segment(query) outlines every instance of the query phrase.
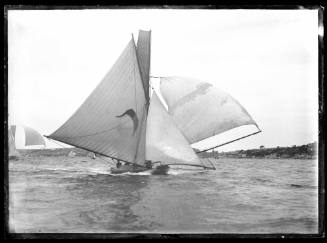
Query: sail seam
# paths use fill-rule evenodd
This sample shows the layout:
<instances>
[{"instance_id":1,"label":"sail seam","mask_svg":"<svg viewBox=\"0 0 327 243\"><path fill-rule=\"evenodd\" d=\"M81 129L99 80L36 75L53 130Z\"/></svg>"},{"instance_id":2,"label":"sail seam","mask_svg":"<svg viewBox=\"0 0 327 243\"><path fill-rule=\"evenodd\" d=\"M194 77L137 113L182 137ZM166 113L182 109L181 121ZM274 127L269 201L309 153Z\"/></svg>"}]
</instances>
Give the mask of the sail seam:
<instances>
[{"instance_id":1,"label":"sail seam","mask_svg":"<svg viewBox=\"0 0 327 243\"><path fill-rule=\"evenodd\" d=\"M116 75L118 75L117 80L120 80L121 76L125 74L125 72L124 72L127 68L131 61L129 59L127 63L123 66L124 70L121 70L118 74L117 71L112 71L112 69L106 73L106 74L102 80L99 84L95 89L96 90L100 90L100 92L104 92L108 90L102 88L102 86L105 86L104 80ZM52 134L55 134L62 129L64 129L73 119L80 111L80 108L86 105L91 105L89 100L93 99L94 94L94 90L84 101L82 104L68 120ZM127 48L125 48L124 52L120 55L118 61L113 65L113 69L117 65L118 67L121 62L120 58L127 56ZM109 93L106 95L111 95L112 90L115 90L115 88L119 83L120 82L115 82L111 88L111 92L107 92ZM82 125L82 123L80 123L76 125L75 129L80 129ZM93 107L99 105L100 101L93 103ZM135 42L131 40L128 45L129 46L131 42L131 41ZM100 107L104 106L103 105L100 104ZM117 100L115 103L119 102ZM95 124L97 124L96 121Z\"/></svg>"}]
</instances>

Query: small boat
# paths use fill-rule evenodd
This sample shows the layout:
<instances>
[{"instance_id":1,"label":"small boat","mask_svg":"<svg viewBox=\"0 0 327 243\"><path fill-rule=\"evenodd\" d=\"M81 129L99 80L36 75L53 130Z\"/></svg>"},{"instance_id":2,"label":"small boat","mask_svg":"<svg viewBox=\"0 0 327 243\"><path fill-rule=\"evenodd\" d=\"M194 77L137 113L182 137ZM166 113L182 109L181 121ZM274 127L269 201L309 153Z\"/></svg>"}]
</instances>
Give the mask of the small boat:
<instances>
[{"instance_id":1,"label":"small boat","mask_svg":"<svg viewBox=\"0 0 327 243\"><path fill-rule=\"evenodd\" d=\"M205 163L195 152L191 145L192 144L240 126L247 125L255 125L259 130L244 137L253 135L261 131L250 115L233 97L205 82L181 77L152 77L150 73L151 31L139 30L137 46L133 36L116 62L100 83L72 116L52 134L46 137L107 157L126 164L111 169L111 173L116 174L120 173L149 171L153 174L166 174L170 165L183 165L200 167L202 169L215 169L214 163ZM155 90L150 82L150 78L160 78L160 89ZM164 107L163 101L169 108Z\"/></svg>"}]
</instances>

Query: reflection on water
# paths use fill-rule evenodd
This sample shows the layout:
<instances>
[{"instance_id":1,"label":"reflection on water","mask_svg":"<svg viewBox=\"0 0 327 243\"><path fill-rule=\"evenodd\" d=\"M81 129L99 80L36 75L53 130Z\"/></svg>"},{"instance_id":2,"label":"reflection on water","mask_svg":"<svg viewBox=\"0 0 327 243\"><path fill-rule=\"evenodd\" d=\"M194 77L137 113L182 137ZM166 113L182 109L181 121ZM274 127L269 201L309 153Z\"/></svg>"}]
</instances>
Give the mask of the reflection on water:
<instances>
[{"instance_id":1,"label":"reflection on water","mask_svg":"<svg viewBox=\"0 0 327 243\"><path fill-rule=\"evenodd\" d=\"M108 165L101 161L83 158L51 157L34 157L10 162L9 167L10 199L10 227L13 232L65 232L80 233L141 232L182 233L316 233L318 213L317 162L309 160L246 160L228 159L216 161L217 171L173 171L168 175L149 175L149 173L136 174L110 175Z\"/></svg>"}]
</instances>

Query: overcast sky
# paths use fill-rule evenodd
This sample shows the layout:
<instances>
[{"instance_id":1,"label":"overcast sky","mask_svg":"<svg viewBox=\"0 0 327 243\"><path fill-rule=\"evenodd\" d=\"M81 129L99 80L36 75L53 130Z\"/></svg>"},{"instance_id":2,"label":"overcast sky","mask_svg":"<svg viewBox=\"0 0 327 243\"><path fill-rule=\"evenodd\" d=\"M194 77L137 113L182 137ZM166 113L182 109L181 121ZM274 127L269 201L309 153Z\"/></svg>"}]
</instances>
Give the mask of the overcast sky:
<instances>
[{"instance_id":1,"label":"overcast sky","mask_svg":"<svg viewBox=\"0 0 327 243\"><path fill-rule=\"evenodd\" d=\"M239 149L257 148L261 145L268 147L300 145L318 140L318 10L52 10L34 11L10 10L8 14L8 82L9 124L19 124L33 127L43 134L51 134L71 116L98 84L111 67L129 41L133 32L136 41L139 29L152 30L151 76L184 76L209 82L232 95L244 106L261 128L262 133L221 148L220 151ZM199 145L204 147L217 143L218 139Z\"/></svg>"}]
</instances>

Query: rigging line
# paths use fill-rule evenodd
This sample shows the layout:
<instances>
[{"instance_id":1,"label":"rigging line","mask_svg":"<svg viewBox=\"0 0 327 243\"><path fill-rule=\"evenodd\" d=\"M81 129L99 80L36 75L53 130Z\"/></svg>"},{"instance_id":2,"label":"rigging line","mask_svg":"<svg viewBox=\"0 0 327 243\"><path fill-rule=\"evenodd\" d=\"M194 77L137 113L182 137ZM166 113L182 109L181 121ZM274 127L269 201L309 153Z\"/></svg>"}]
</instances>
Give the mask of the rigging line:
<instances>
[{"instance_id":1,"label":"rigging line","mask_svg":"<svg viewBox=\"0 0 327 243\"><path fill-rule=\"evenodd\" d=\"M206 158L206 160L208 160L212 166L213 170L216 170L216 168L210 158Z\"/></svg>"},{"instance_id":2,"label":"rigging line","mask_svg":"<svg viewBox=\"0 0 327 243\"><path fill-rule=\"evenodd\" d=\"M65 147L61 144L60 144L53 139L50 139L52 138L45 136L47 135L42 135L45 137L46 137L53 142L60 146L64 148L68 148L66 147Z\"/></svg>"},{"instance_id":3,"label":"rigging line","mask_svg":"<svg viewBox=\"0 0 327 243\"><path fill-rule=\"evenodd\" d=\"M196 153L200 153L205 152L212 149L223 146L230 143L237 141L250 136L257 134L263 131L260 130L258 131L245 136L241 137L237 139L232 140L228 142L215 146L201 151L196 152Z\"/></svg>"},{"instance_id":4,"label":"rigging line","mask_svg":"<svg viewBox=\"0 0 327 243\"><path fill-rule=\"evenodd\" d=\"M60 146L62 146L62 148L72 149L73 148L65 147L61 144L58 143L54 140L49 137L48 137L45 135L42 136L46 137L53 142ZM64 159L60 160L63 162L66 160Z\"/></svg>"},{"instance_id":5,"label":"rigging line","mask_svg":"<svg viewBox=\"0 0 327 243\"><path fill-rule=\"evenodd\" d=\"M104 161L107 162L111 163L115 165L116 164L112 161L105 160L105 159L101 157L103 155L99 156L98 154L97 158L99 158Z\"/></svg>"},{"instance_id":6,"label":"rigging line","mask_svg":"<svg viewBox=\"0 0 327 243\"><path fill-rule=\"evenodd\" d=\"M163 165L179 165L190 166L199 167L211 170L215 170L215 168L209 167L202 165L191 164L177 163L166 163Z\"/></svg>"}]
</instances>

